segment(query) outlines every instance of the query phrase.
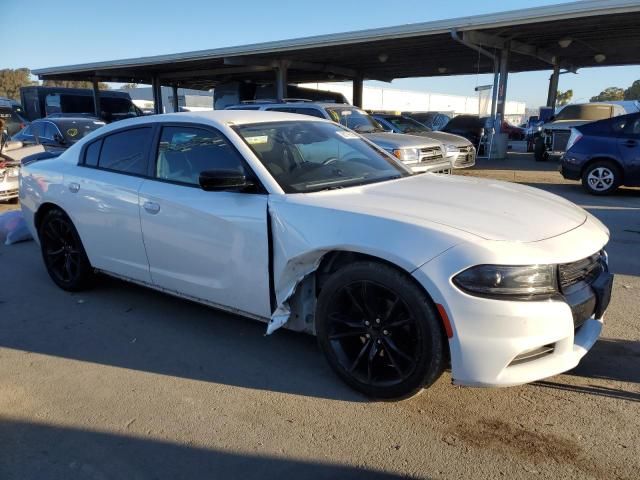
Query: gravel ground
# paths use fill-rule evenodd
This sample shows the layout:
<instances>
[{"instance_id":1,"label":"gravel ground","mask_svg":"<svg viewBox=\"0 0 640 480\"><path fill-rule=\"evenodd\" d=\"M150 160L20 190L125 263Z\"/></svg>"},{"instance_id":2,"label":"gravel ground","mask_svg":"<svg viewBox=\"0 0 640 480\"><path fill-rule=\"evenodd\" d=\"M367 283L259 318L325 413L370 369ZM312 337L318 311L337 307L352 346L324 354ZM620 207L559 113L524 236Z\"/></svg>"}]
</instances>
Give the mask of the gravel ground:
<instances>
[{"instance_id":1,"label":"gravel ground","mask_svg":"<svg viewBox=\"0 0 640 480\"><path fill-rule=\"evenodd\" d=\"M616 196L601 198L585 195L577 184L562 181L553 164L534 164L528 155L514 154L509 162L478 161L483 166L463 173L530 183L562 195L586 207L607 224L613 233L609 249L616 280L602 338L574 371L525 386L502 389L459 388L451 385L448 372L428 391L400 403L369 402L344 386L329 370L311 337L284 331L264 338L264 325L113 280L103 278L91 292L70 295L56 288L46 275L35 242L0 248L0 444L0 478L4 479L289 478L577 478L637 478L640 462L640 190L626 189Z\"/></svg>"}]
</instances>

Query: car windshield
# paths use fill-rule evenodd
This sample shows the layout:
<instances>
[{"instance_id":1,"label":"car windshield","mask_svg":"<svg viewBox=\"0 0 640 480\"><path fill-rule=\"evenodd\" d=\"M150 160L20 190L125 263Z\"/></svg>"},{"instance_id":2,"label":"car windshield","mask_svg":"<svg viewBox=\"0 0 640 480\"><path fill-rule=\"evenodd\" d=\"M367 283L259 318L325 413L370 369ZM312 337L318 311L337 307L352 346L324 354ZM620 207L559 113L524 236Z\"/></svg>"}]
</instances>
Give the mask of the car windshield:
<instances>
[{"instance_id":1,"label":"car windshield","mask_svg":"<svg viewBox=\"0 0 640 480\"><path fill-rule=\"evenodd\" d=\"M67 143L73 144L95 130L105 125L105 122L95 120L73 119L66 119L55 122Z\"/></svg>"},{"instance_id":2,"label":"car windshield","mask_svg":"<svg viewBox=\"0 0 640 480\"><path fill-rule=\"evenodd\" d=\"M269 171L286 193L298 193L340 188L383 181L412 175L407 169L389 155L376 148L354 133L338 125L326 122L295 122L287 121L242 125L234 128Z\"/></svg>"},{"instance_id":3,"label":"car windshield","mask_svg":"<svg viewBox=\"0 0 640 480\"><path fill-rule=\"evenodd\" d=\"M432 131L431 129L414 120L410 118L399 116L392 117L383 117L401 132L410 134L411 133L428 132Z\"/></svg>"},{"instance_id":4,"label":"car windshield","mask_svg":"<svg viewBox=\"0 0 640 480\"><path fill-rule=\"evenodd\" d=\"M561 110L555 117L555 120L587 120L592 121L610 118L612 115L612 105L568 105Z\"/></svg>"},{"instance_id":5,"label":"car windshield","mask_svg":"<svg viewBox=\"0 0 640 480\"><path fill-rule=\"evenodd\" d=\"M377 122L366 112L353 107L332 107L324 108L332 120L353 130L359 133L364 133L383 132L384 130L378 122Z\"/></svg>"}]
</instances>

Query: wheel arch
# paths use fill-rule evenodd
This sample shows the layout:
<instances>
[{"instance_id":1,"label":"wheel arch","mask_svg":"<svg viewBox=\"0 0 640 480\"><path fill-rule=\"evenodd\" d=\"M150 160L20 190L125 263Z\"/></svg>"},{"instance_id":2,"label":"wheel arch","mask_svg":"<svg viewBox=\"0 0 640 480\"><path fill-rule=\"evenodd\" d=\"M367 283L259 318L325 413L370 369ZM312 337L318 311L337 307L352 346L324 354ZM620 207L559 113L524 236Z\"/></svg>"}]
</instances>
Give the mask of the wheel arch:
<instances>
[{"instance_id":1,"label":"wheel arch","mask_svg":"<svg viewBox=\"0 0 640 480\"><path fill-rule=\"evenodd\" d=\"M621 184L625 183L624 182L624 168L620 161L616 157L612 156L602 155L596 155L591 158L583 165L580 173L582 177L589 167L598 162L609 162L614 164L618 169L620 173L621 177Z\"/></svg>"},{"instance_id":2,"label":"wheel arch","mask_svg":"<svg viewBox=\"0 0 640 480\"><path fill-rule=\"evenodd\" d=\"M43 202L38 208L34 216L34 225L37 233L39 232L40 226L42 221L47 213L52 210L56 209L62 211L66 216L70 218L67 212L59 205L52 202Z\"/></svg>"},{"instance_id":3,"label":"wheel arch","mask_svg":"<svg viewBox=\"0 0 640 480\"><path fill-rule=\"evenodd\" d=\"M447 355L450 355L447 334L447 325L431 293L406 269L392 261L373 254L354 250L340 249L332 249L321 253L316 262L317 267L308 275L300 279L296 284L294 292L287 301L291 308L291 317L287 327L293 330L304 331L315 334L315 309L317 300L323 285L331 275L343 267L354 262L367 261L386 265L401 273L421 291L425 294L440 322L441 330L446 345ZM308 314L313 311L313 321L309 322ZM309 290L313 290L313 295L309 295Z\"/></svg>"}]
</instances>

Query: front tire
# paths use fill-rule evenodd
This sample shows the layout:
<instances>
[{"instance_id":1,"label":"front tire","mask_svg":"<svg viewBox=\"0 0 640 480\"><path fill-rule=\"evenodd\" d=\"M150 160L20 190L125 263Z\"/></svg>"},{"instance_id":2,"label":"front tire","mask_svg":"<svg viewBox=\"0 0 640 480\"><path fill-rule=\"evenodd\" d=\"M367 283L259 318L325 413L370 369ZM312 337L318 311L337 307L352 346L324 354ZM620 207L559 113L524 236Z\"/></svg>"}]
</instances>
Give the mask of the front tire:
<instances>
[{"instance_id":1,"label":"front tire","mask_svg":"<svg viewBox=\"0 0 640 480\"><path fill-rule=\"evenodd\" d=\"M613 193L620 185L622 180L622 175L620 170L614 163L607 161L597 161L586 168L583 173L582 178L582 184L586 191L595 195L605 195Z\"/></svg>"},{"instance_id":2,"label":"front tire","mask_svg":"<svg viewBox=\"0 0 640 480\"><path fill-rule=\"evenodd\" d=\"M370 397L386 399L407 398L433 383L441 374L445 366L446 356L446 341L439 317L431 301L423 290L405 274L388 265L369 261L362 261L347 265L331 275L321 289L316 309L316 331L320 347L333 370L351 387Z\"/></svg>"},{"instance_id":3,"label":"front tire","mask_svg":"<svg viewBox=\"0 0 640 480\"><path fill-rule=\"evenodd\" d=\"M68 291L80 291L90 287L94 274L78 233L69 217L62 211L58 209L52 209L47 212L39 225L38 232L43 259L47 270L52 280L61 288Z\"/></svg>"},{"instance_id":4,"label":"front tire","mask_svg":"<svg viewBox=\"0 0 640 480\"><path fill-rule=\"evenodd\" d=\"M535 139L534 148L534 155L535 161L541 162L542 161L546 161L548 158L548 154L545 146L544 139L540 137Z\"/></svg>"}]
</instances>

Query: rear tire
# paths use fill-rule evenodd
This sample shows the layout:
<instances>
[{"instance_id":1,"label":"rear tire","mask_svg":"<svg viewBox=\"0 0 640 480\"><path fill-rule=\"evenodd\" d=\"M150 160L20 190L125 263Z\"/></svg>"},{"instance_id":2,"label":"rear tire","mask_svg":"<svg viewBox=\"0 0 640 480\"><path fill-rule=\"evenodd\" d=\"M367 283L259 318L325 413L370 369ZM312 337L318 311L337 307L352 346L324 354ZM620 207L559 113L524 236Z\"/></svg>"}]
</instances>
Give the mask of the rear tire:
<instances>
[{"instance_id":1,"label":"rear tire","mask_svg":"<svg viewBox=\"0 0 640 480\"><path fill-rule=\"evenodd\" d=\"M432 384L441 374L445 366L446 356L446 340L439 316L433 304L424 291L402 272L385 264L369 261L361 261L347 265L331 275L322 287L318 298L316 314L316 329L319 345L333 370L354 389L370 397L385 399L405 398Z\"/></svg>"},{"instance_id":2,"label":"rear tire","mask_svg":"<svg viewBox=\"0 0 640 480\"><path fill-rule=\"evenodd\" d=\"M622 181L622 174L620 168L612 162L603 160L594 162L585 169L582 176L582 184L584 188L588 193L596 195L607 195L613 193L620 185Z\"/></svg>"},{"instance_id":3,"label":"rear tire","mask_svg":"<svg viewBox=\"0 0 640 480\"><path fill-rule=\"evenodd\" d=\"M89 261L78 233L69 217L61 210L57 208L47 211L39 226L38 231L42 254L45 266L52 280L61 288L67 291L80 291L90 287L94 276L94 271Z\"/></svg>"},{"instance_id":4,"label":"rear tire","mask_svg":"<svg viewBox=\"0 0 640 480\"><path fill-rule=\"evenodd\" d=\"M535 161L541 162L542 161L546 161L548 158L548 154L545 146L544 141L541 137L535 138L534 149L534 155Z\"/></svg>"}]
</instances>

